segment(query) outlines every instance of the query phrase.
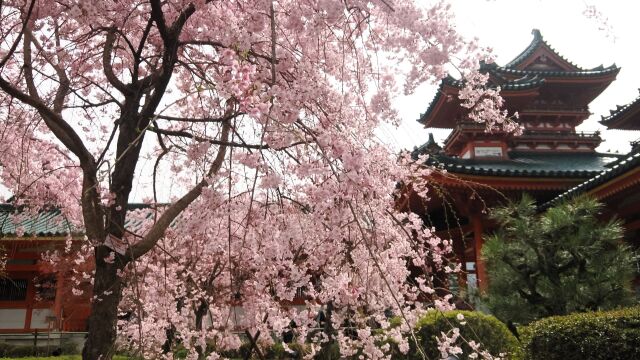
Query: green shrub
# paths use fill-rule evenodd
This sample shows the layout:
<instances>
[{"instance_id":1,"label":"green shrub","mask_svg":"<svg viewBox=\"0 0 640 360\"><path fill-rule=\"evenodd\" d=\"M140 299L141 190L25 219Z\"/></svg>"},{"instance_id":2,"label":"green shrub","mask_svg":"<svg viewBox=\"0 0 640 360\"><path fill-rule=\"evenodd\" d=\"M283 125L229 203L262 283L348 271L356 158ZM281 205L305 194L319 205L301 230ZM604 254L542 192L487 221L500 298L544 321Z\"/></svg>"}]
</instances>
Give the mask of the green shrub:
<instances>
[{"instance_id":1,"label":"green shrub","mask_svg":"<svg viewBox=\"0 0 640 360\"><path fill-rule=\"evenodd\" d=\"M477 312L467 311L450 311L446 312L430 311L427 315L418 321L415 331L416 336L428 359L437 359L442 358L437 346L437 339L443 333L449 333L455 327L459 328L461 337L468 341L474 341L480 344L480 349L485 350L495 356L505 352L507 359L522 359L522 352L519 343L504 324L494 317ZM410 351L405 355L394 350L393 359L423 359L416 347L414 342L410 340ZM459 359L468 359L468 355L472 352L467 343L459 341L455 343L460 344L464 354L459 355ZM463 326L456 318L458 314L464 315Z\"/></svg>"},{"instance_id":2,"label":"green shrub","mask_svg":"<svg viewBox=\"0 0 640 360\"><path fill-rule=\"evenodd\" d=\"M314 357L314 360L338 360L343 358L340 353L340 348L337 342L333 342L322 347Z\"/></svg>"},{"instance_id":3,"label":"green shrub","mask_svg":"<svg viewBox=\"0 0 640 360\"><path fill-rule=\"evenodd\" d=\"M523 333L523 346L527 360L553 360L557 359L570 360L586 359L590 360L603 359L612 360L621 359L640 359L640 306L620 310L601 312L580 313L564 316L550 317L535 322L524 328Z\"/></svg>"},{"instance_id":4,"label":"green shrub","mask_svg":"<svg viewBox=\"0 0 640 360\"><path fill-rule=\"evenodd\" d=\"M267 348L262 350L265 359L272 359L276 360L289 359L302 359L306 355L310 353L310 349L307 345L294 342L287 344L288 348L294 353L290 353L284 349L283 343L276 343Z\"/></svg>"},{"instance_id":5,"label":"green shrub","mask_svg":"<svg viewBox=\"0 0 640 360\"><path fill-rule=\"evenodd\" d=\"M494 234L486 237L481 254L486 260L489 288L483 301L495 316L505 322L511 321L526 324L539 319L579 312L614 309L634 303L630 285L634 275L635 262L633 251L623 240L623 229L619 221L602 221L599 216L603 210L603 205L588 197L578 197L554 206L543 213L539 213L535 201L527 195L519 202L491 210L491 217L500 225Z\"/></svg>"}]
</instances>

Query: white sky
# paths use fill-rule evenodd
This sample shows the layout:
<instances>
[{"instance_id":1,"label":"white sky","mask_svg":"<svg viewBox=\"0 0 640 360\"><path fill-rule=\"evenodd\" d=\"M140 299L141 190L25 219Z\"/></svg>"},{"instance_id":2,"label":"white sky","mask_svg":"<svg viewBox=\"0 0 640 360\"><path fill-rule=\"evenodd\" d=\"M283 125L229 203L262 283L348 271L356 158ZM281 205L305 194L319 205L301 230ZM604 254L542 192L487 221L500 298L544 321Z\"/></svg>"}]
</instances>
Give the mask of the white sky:
<instances>
[{"instance_id":1,"label":"white sky","mask_svg":"<svg viewBox=\"0 0 640 360\"><path fill-rule=\"evenodd\" d=\"M563 56L584 69L601 65L608 66L614 63L622 68L616 79L590 106L592 116L577 130L584 131L605 130L597 121L617 105L627 104L637 97L640 82L640 0L596 0L450 0L459 32L468 38L477 37L482 45L493 47L498 65L504 65L520 53L532 41L531 29L538 28L544 39ZM433 132L440 144L448 134L448 130L425 129L415 121L427 108L436 92L436 86L426 85L419 88L416 94L397 100L395 104L404 122L399 129L385 128L386 135L400 148L411 149L426 142L429 132ZM629 141L640 139L640 132L611 130L602 133L605 140L598 150L604 152L626 152L630 150ZM582 13L588 5L594 5L603 16L602 20L588 18ZM609 30L600 30L604 21L608 24Z\"/></svg>"},{"instance_id":2,"label":"white sky","mask_svg":"<svg viewBox=\"0 0 640 360\"><path fill-rule=\"evenodd\" d=\"M577 130L586 131L605 130L597 122L602 115L608 115L611 108L629 103L637 97L640 83L640 1L635 0L451 0L459 32L469 38L477 37L482 45L492 47L498 64L503 65L519 54L532 40L531 29L536 28L540 30L545 40L567 59L584 68L591 68L602 64L606 66L616 63L621 69L617 79L589 106L593 115ZM398 99L394 104L398 109L403 120L400 128L383 127L381 137L398 149L411 149L426 142L429 132L433 132L440 144L448 134L448 130L425 129L415 121L427 108L435 94L437 87L433 85L425 85L418 88L414 95ZM640 131L603 131L604 143L597 149L602 152L617 151L625 153L630 150L629 141L640 139ZM610 28L601 31L602 20L588 18L582 13L588 5L594 5L601 12ZM140 190L148 185L149 180L139 176L134 183L134 200L139 201L145 192ZM153 164L142 159L139 171L142 173ZM167 198L177 191L169 186Z\"/></svg>"}]
</instances>

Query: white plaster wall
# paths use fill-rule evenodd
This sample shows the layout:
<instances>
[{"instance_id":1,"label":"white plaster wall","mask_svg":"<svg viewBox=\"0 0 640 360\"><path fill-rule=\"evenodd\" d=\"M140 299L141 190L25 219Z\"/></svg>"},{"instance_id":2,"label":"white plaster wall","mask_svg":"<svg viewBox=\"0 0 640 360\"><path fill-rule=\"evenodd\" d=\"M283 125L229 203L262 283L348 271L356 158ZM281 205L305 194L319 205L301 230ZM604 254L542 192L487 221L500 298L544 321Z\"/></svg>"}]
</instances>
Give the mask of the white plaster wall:
<instances>
[{"instance_id":1,"label":"white plaster wall","mask_svg":"<svg viewBox=\"0 0 640 360\"><path fill-rule=\"evenodd\" d=\"M0 329L23 329L25 324L26 313L26 309L0 309Z\"/></svg>"},{"instance_id":2,"label":"white plaster wall","mask_svg":"<svg viewBox=\"0 0 640 360\"><path fill-rule=\"evenodd\" d=\"M44 329L48 328L48 323L46 318L49 316L55 316L51 309L33 309L32 312L31 324L31 328L36 329L34 328Z\"/></svg>"}]
</instances>

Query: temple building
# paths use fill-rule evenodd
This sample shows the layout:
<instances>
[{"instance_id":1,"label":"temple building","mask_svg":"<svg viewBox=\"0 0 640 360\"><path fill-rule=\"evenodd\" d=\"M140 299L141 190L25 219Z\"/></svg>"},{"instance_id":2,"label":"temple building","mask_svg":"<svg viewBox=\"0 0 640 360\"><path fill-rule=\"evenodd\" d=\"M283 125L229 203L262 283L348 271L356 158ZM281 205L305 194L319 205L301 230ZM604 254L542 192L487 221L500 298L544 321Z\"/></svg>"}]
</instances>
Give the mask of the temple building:
<instances>
[{"instance_id":1,"label":"temple building","mask_svg":"<svg viewBox=\"0 0 640 360\"><path fill-rule=\"evenodd\" d=\"M428 200L412 195L408 202L408 209L423 215L424 222L435 228L442 237L453 239L456 256L468 271L457 279L460 286L479 286L482 290L487 284L485 268L480 255L483 241L481 236L496 227L489 219L487 213L490 208L506 201L518 199L525 193L532 195L540 205L553 201L563 193L582 187L589 181L593 184L618 173L618 169L632 167L632 172L637 172L637 161L632 165L618 154L599 153L596 148L603 142L599 132L587 133L575 130L590 116L589 104L614 81L620 69L614 65L584 69L564 58L545 41L538 30L533 30L533 40L520 55L505 65L481 64L481 71L489 76L489 86L499 88L509 114L519 112L517 121L523 128L523 135L517 136L502 132L486 132L485 125L468 120L468 110L460 105L458 94L462 86L462 82L449 76L443 80L434 99L418 120L426 128L453 129L441 147L430 137L427 143L414 149L413 155L429 154L428 164L443 170L434 176L434 185ZM639 129L640 100L632 104L618 109L601 122L610 128L623 129Z\"/></svg>"},{"instance_id":2,"label":"temple building","mask_svg":"<svg viewBox=\"0 0 640 360\"><path fill-rule=\"evenodd\" d=\"M86 244L83 230L73 226L60 210L54 208L33 212L21 207L17 207L12 204L0 204L0 245L7 258L5 273L0 275L0 341L26 345L53 346L53 350L63 343L75 343L79 348L84 340L87 321L91 309L92 279L77 276L80 271L93 271L93 263L81 260L76 251L81 244ZM125 224L126 228L131 231L139 231L142 225L140 218L151 214L147 204L129 204L130 217ZM46 259L49 255L61 257L66 256L55 269Z\"/></svg>"},{"instance_id":3,"label":"temple building","mask_svg":"<svg viewBox=\"0 0 640 360\"><path fill-rule=\"evenodd\" d=\"M66 239L75 240L81 238L81 234L76 230L71 225L58 210L42 211L35 214L22 213L11 204L1 204L0 209L0 244L7 257L5 273L0 278L0 340L26 344L34 344L33 334L40 332L40 342L47 338L45 344L56 346L62 341L82 341L84 334L74 336L74 332L85 331L85 324L90 308L90 301L88 293L84 296L70 296L72 286L67 279L68 275L66 271L54 271L48 268L42 256L49 251L65 248ZM59 331L67 332L62 335Z\"/></svg>"}]
</instances>

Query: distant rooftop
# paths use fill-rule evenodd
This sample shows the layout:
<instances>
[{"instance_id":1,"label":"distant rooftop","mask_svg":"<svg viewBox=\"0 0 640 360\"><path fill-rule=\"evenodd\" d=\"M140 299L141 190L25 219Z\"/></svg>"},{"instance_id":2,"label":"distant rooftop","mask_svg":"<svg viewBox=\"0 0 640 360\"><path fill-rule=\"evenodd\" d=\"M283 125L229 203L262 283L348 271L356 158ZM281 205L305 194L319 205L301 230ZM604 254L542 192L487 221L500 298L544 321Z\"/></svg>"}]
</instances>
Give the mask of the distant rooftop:
<instances>
[{"instance_id":1,"label":"distant rooftop","mask_svg":"<svg viewBox=\"0 0 640 360\"><path fill-rule=\"evenodd\" d=\"M600 185L605 183L615 178L623 175L629 171L634 169L640 166L640 149L635 149L626 155L609 164L606 169L602 171L588 180L570 189L548 202L539 207L543 210L561 201L586 192L595 188Z\"/></svg>"},{"instance_id":2,"label":"distant rooftop","mask_svg":"<svg viewBox=\"0 0 640 360\"><path fill-rule=\"evenodd\" d=\"M613 110L611 110L609 116L602 116L600 123L608 128L628 130L640 130L640 95L635 100L623 106L619 105Z\"/></svg>"}]
</instances>

